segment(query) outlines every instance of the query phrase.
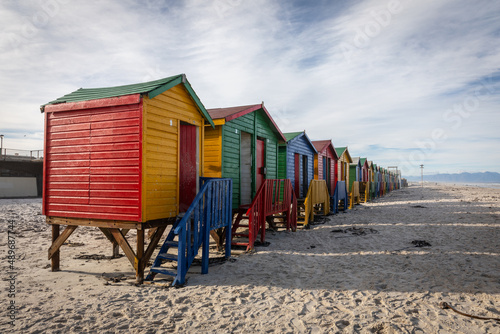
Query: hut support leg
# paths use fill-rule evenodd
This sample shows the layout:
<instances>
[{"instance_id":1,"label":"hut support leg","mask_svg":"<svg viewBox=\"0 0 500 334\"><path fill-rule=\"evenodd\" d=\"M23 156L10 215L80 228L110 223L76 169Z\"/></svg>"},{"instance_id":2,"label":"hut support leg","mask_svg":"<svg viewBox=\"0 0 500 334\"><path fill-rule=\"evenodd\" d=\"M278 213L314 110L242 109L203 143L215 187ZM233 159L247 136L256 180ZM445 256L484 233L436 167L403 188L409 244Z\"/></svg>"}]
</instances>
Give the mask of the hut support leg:
<instances>
[{"instance_id":1,"label":"hut support leg","mask_svg":"<svg viewBox=\"0 0 500 334\"><path fill-rule=\"evenodd\" d=\"M144 230L137 230L137 249L136 253L137 253L136 259L137 263L136 272L136 283L141 284L143 283L144 279Z\"/></svg>"},{"instance_id":2,"label":"hut support leg","mask_svg":"<svg viewBox=\"0 0 500 334\"><path fill-rule=\"evenodd\" d=\"M112 258L118 258L119 256L119 245L115 239L110 231L106 228L98 227L112 244ZM128 233L129 229L122 229L121 231L124 237Z\"/></svg>"},{"instance_id":3,"label":"hut support leg","mask_svg":"<svg viewBox=\"0 0 500 334\"><path fill-rule=\"evenodd\" d=\"M144 269L160 240L162 235L167 226L157 227L152 237L152 239L145 251L144 248L144 230L137 230L137 254L133 251L130 245L124 236L123 231L128 232L126 229L122 230L115 228L103 229L109 231L118 245L120 246L136 271L136 277L137 283L142 283L144 279Z\"/></svg>"},{"instance_id":4,"label":"hut support leg","mask_svg":"<svg viewBox=\"0 0 500 334\"><path fill-rule=\"evenodd\" d=\"M60 230L60 225L54 224L56 225L52 225L52 244L48 251L48 257L51 261L51 271L60 271L60 252L59 250L62 245L69 237L77 227L77 226L70 225L66 227L62 234L59 234Z\"/></svg>"},{"instance_id":5,"label":"hut support leg","mask_svg":"<svg viewBox=\"0 0 500 334\"><path fill-rule=\"evenodd\" d=\"M54 253L51 258L51 270L52 272L59 271L60 269L60 255L59 246L56 251ZM58 238L59 237L60 225L52 225L52 244L51 248L53 247L55 242ZM49 249L49 259L50 257L50 247Z\"/></svg>"}]
</instances>

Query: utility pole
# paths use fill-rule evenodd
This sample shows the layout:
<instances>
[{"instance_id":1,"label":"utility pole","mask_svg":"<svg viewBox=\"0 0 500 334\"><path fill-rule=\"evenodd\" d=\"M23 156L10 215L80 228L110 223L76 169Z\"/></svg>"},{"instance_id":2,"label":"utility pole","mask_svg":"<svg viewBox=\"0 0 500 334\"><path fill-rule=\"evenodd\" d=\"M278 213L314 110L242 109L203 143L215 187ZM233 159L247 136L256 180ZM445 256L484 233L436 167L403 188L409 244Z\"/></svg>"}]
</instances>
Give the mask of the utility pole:
<instances>
[{"instance_id":1,"label":"utility pole","mask_svg":"<svg viewBox=\"0 0 500 334\"><path fill-rule=\"evenodd\" d=\"M0 158L2 157L3 153L3 140L4 136L2 133L0 136Z\"/></svg>"},{"instance_id":2,"label":"utility pole","mask_svg":"<svg viewBox=\"0 0 500 334\"><path fill-rule=\"evenodd\" d=\"M424 165L422 164L420 165L421 171L421 186L423 189L423 173Z\"/></svg>"}]
</instances>

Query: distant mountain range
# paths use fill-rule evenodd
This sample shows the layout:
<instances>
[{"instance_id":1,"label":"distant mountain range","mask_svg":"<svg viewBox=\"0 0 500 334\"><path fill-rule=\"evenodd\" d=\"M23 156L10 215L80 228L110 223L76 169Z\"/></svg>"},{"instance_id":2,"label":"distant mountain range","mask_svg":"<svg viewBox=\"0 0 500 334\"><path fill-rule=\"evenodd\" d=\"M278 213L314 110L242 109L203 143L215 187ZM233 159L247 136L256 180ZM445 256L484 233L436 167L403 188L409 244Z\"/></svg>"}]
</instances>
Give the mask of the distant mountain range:
<instances>
[{"instance_id":1,"label":"distant mountain range","mask_svg":"<svg viewBox=\"0 0 500 334\"><path fill-rule=\"evenodd\" d=\"M445 182L468 183L500 183L500 173L494 172L471 173L463 172L465 173L451 174L445 174L424 175L423 180L430 182ZM405 178L409 181L420 181L422 176L408 176Z\"/></svg>"}]
</instances>

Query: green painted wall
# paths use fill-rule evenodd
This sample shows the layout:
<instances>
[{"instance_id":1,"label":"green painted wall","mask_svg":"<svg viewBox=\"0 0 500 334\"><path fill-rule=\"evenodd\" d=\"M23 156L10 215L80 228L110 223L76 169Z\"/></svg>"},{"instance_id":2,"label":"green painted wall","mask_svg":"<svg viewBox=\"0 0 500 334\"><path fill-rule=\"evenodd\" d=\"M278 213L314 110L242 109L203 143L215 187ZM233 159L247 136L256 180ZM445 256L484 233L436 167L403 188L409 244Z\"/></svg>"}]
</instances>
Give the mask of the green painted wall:
<instances>
[{"instance_id":1,"label":"green painted wall","mask_svg":"<svg viewBox=\"0 0 500 334\"><path fill-rule=\"evenodd\" d=\"M255 182L256 178L255 171L255 150L257 137L265 140L265 165L267 169L266 179L276 179L278 176L278 147L279 135L273 131L274 127L263 110L258 110L225 123L222 127L222 178L228 177L233 179L233 208L237 208L240 204L240 153L241 130L242 131L252 134L252 198L258 189L255 189Z\"/></svg>"}]
</instances>

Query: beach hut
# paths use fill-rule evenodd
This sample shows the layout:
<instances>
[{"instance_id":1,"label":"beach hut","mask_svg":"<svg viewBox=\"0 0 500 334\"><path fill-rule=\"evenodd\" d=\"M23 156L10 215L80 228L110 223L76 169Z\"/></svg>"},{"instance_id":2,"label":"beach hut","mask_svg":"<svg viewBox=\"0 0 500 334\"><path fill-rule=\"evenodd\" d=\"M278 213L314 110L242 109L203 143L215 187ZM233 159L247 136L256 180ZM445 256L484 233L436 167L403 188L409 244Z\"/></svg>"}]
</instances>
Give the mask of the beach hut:
<instances>
[{"instance_id":1,"label":"beach hut","mask_svg":"<svg viewBox=\"0 0 500 334\"><path fill-rule=\"evenodd\" d=\"M205 126L204 174L206 177L227 178L233 179L233 208L237 208L242 205L249 205L265 179L278 179L278 143L285 143L286 139L263 104L255 104L235 107L208 109L208 113L214 122L215 127Z\"/></svg>"},{"instance_id":2,"label":"beach hut","mask_svg":"<svg viewBox=\"0 0 500 334\"><path fill-rule=\"evenodd\" d=\"M347 190L349 193L349 177L350 163L352 163L352 159L350 155L349 151L347 147L336 147L335 150L336 152L338 157L339 157L337 165L337 170L338 180L340 181L344 181L346 184Z\"/></svg>"},{"instance_id":3,"label":"beach hut","mask_svg":"<svg viewBox=\"0 0 500 334\"><path fill-rule=\"evenodd\" d=\"M328 190L331 196L333 195L338 177L337 163L339 158L331 140L321 140L319 141L314 141L312 142L316 149L318 153L315 157L315 179L321 180L322 179L326 181Z\"/></svg>"},{"instance_id":4,"label":"beach hut","mask_svg":"<svg viewBox=\"0 0 500 334\"><path fill-rule=\"evenodd\" d=\"M366 182L369 181L369 168L367 158L360 158L361 172L361 177L360 181L362 182Z\"/></svg>"},{"instance_id":5,"label":"beach hut","mask_svg":"<svg viewBox=\"0 0 500 334\"><path fill-rule=\"evenodd\" d=\"M349 188L350 190L353 183L354 182L360 182L362 181L361 166L360 158L359 157L355 157L353 158L352 159L352 163L350 163L349 168Z\"/></svg>"},{"instance_id":6,"label":"beach hut","mask_svg":"<svg viewBox=\"0 0 500 334\"><path fill-rule=\"evenodd\" d=\"M314 179L314 159L316 154L318 153L314 145L304 131L300 132L283 133L287 143L280 143L279 145L278 162L278 179L290 179L297 198L301 199L306 197L310 181Z\"/></svg>"},{"instance_id":7,"label":"beach hut","mask_svg":"<svg viewBox=\"0 0 500 334\"><path fill-rule=\"evenodd\" d=\"M99 228L113 244L113 255L117 253L119 244L135 269L138 281L142 281L145 267L166 227L178 221L175 217L189 208L200 187L199 178L203 175L204 167L203 154L205 125L212 129L214 123L184 74L158 80L123 86L77 90L40 107L45 116L45 136L43 212L52 228L52 245L49 250L53 271L59 270L59 248L78 226L94 226ZM129 229L137 230L137 251L132 250L125 236ZM154 229L148 247L144 250L144 233L145 229ZM63 233L59 234L59 225L67 225Z\"/></svg>"},{"instance_id":8,"label":"beach hut","mask_svg":"<svg viewBox=\"0 0 500 334\"><path fill-rule=\"evenodd\" d=\"M353 208L354 204L359 204L361 200L360 195L360 184L362 176L361 171L361 165L359 156L352 158L352 162L349 167L350 171L349 172L349 182L350 204L349 208Z\"/></svg>"},{"instance_id":9,"label":"beach hut","mask_svg":"<svg viewBox=\"0 0 500 334\"><path fill-rule=\"evenodd\" d=\"M205 134L204 170L206 176L228 178L233 179L233 208L237 215L233 223L231 244L237 246L246 246L248 250L252 249L259 233L261 242L265 242L265 221L274 226L274 215L279 215L287 230L296 228L296 206L291 206L293 189L289 179L278 179L278 145L287 141L263 104L258 104L224 108L209 109L208 112L214 121L215 127L206 127ZM220 248L221 245L216 235L211 233ZM247 228L246 232L241 230Z\"/></svg>"}]
</instances>

